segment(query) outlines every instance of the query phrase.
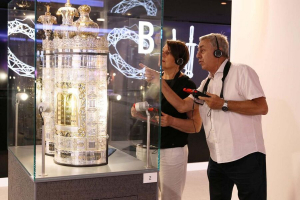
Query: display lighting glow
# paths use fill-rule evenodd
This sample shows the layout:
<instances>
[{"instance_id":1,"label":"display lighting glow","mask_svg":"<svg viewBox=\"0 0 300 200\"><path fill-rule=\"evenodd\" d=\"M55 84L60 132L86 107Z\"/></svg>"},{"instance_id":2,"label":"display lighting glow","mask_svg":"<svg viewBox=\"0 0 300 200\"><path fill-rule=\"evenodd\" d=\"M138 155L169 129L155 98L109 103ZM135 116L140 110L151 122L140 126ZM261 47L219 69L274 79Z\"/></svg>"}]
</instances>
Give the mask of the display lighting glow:
<instances>
[{"instance_id":1,"label":"display lighting glow","mask_svg":"<svg viewBox=\"0 0 300 200\"><path fill-rule=\"evenodd\" d=\"M28 15L27 18L34 19L35 19L35 15Z\"/></svg>"},{"instance_id":2,"label":"display lighting glow","mask_svg":"<svg viewBox=\"0 0 300 200\"><path fill-rule=\"evenodd\" d=\"M101 0L85 0L85 4L86 4L93 7L104 7L104 2ZM72 0L72 4L75 5L82 5L83 1L81 0ZM65 0L51 0L52 3L64 3L67 1ZM37 1L40 2L49 3L49 0L41 0Z\"/></svg>"},{"instance_id":3,"label":"display lighting glow","mask_svg":"<svg viewBox=\"0 0 300 200\"><path fill-rule=\"evenodd\" d=\"M13 21L8 21L8 36L12 34L20 33L26 35L30 38L34 40L35 38L35 32L34 28L32 28L27 24L22 22L29 19L34 25L34 23L31 19L27 17L28 18L22 19L24 20L16 19Z\"/></svg>"},{"instance_id":4,"label":"display lighting glow","mask_svg":"<svg viewBox=\"0 0 300 200\"><path fill-rule=\"evenodd\" d=\"M34 73L35 71L34 67L31 66L26 64L21 61L10 51L9 46L8 48L8 67L19 75L22 76L27 77L34 78Z\"/></svg>"},{"instance_id":5,"label":"display lighting glow","mask_svg":"<svg viewBox=\"0 0 300 200\"><path fill-rule=\"evenodd\" d=\"M3 81L7 79L7 74L3 72L1 72L0 75L0 80Z\"/></svg>"},{"instance_id":6,"label":"display lighting glow","mask_svg":"<svg viewBox=\"0 0 300 200\"><path fill-rule=\"evenodd\" d=\"M17 100L21 101L19 100L26 101L27 100L29 96L27 95L29 94L23 93L17 93L16 96Z\"/></svg>"},{"instance_id":7,"label":"display lighting glow","mask_svg":"<svg viewBox=\"0 0 300 200\"><path fill-rule=\"evenodd\" d=\"M194 55L195 47L198 45L195 43L193 43L194 35L194 26L190 26L190 30L189 43L186 43L186 45L188 48L190 56L190 58L188 62L185 66L184 68L185 72L184 73L190 78L194 77L193 76L193 71ZM176 40L176 29L172 29L172 40Z\"/></svg>"},{"instance_id":8,"label":"display lighting glow","mask_svg":"<svg viewBox=\"0 0 300 200\"><path fill-rule=\"evenodd\" d=\"M19 75L27 77L34 78L34 74L35 70L33 66L28 65L18 59L11 51L8 46L8 67ZM23 23L23 21L28 20L30 20L34 25L34 23L30 18L26 18L22 20L18 19L13 20L15 21L8 21L8 36L12 34L14 34L18 33L26 35L30 38L34 40L35 38L35 33L34 28L32 28L27 24Z\"/></svg>"},{"instance_id":9,"label":"display lighting glow","mask_svg":"<svg viewBox=\"0 0 300 200\"><path fill-rule=\"evenodd\" d=\"M176 40L176 29L172 29L172 40Z\"/></svg>"},{"instance_id":10,"label":"display lighting glow","mask_svg":"<svg viewBox=\"0 0 300 200\"><path fill-rule=\"evenodd\" d=\"M145 8L148 16L156 16L157 12L157 9L155 5L152 0L122 0L121 2L116 5L111 9L111 13L119 13L123 14L127 12L129 10L135 7L142 6Z\"/></svg>"},{"instance_id":11,"label":"display lighting glow","mask_svg":"<svg viewBox=\"0 0 300 200\"><path fill-rule=\"evenodd\" d=\"M23 93L20 98L22 101L26 101L28 99L28 95L25 93Z\"/></svg>"},{"instance_id":12,"label":"display lighting glow","mask_svg":"<svg viewBox=\"0 0 300 200\"><path fill-rule=\"evenodd\" d=\"M142 44L139 44L139 35L134 31L133 31L129 29L133 27L138 25L134 25L132 26L127 28L128 27L119 28L115 28L108 34L107 39L109 46L113 46L115 48L116 54L113 54L109 53L109 58L112 65L117 69L124 75L129 78L140 79L144 79L144 73L145 69L137 69L128 64L120 55L117 49L117 44L120 40L127 39L134 41L137 44L147 48L150 46L146 40L142 41Z\"/></svg>"},{"instance_id":13,"label":"display lighting glow","mask_svg":"<svg viewBox=\"0 0 300 200\"><path fill-rule=\"evenodd\" d=\"M152 37L154 30L153 25L149 22L144 21L140 21L139 24L139 40L138 51L139 53L143 53L147 54L152 52L154 48L154 41ZM144 49L144 45L142 45L144 40L148 40L149 42L149 47L146 48L148 49ZM149 29L148 34L144 34L145 27L148 27Z\"/></svg>"},{"instance_id":14,"label":"display lighting glow","mask_svg":"<svg viewBox=\"0 0 300 200\"><path fill-rule=\"evenodd\" d=\"M187 48L188 46L189 54L191 55L189 60L187 64L186 64L184 68L185 70L185 72L184 73L190 78L194 77L193 76L193 67L194 59L194 55L195 47L198 45L195 43L193 43L194 35L194 26L190 26L190 30L189 43L186 43Z\"/></svg>"},{"instance_id":15,"label":"display lighting glow","mask_svg":"<svg viewBox=\"0 0 300 200\"><path fill-rule=\"evenodd\" d=\"M119 99L120 101L122 96L121 95L117 95L116 99L119 101Z\"/></svg>"}]
</instances>

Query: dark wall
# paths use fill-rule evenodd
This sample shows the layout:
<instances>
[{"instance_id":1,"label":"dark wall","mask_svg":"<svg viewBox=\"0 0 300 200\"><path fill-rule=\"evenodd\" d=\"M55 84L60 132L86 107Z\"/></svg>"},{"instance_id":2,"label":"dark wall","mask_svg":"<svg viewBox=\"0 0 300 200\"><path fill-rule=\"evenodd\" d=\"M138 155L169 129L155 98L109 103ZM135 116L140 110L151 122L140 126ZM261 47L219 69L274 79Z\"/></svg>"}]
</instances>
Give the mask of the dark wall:
<instances>
[{"instance_id":1,"label":"dark wall","mask_svg":"<svg viewBox=\"0 0 300 200\"><path fill-rule=\"evenodd\" d=\"M8 167L7 146L7 78L3 78L5 77L3 76L7 74L7 9L3 8L0 8L0 20L1 18L0 25L0 167L0 178L5 177L7 177L8 173ZM5 2L4 3L7 5Z\"/></svg>"},{"instance_id":2,"label":"dark wall","mask_svg":"<svg viewBox=\"0 0 300 200\"><path fill-rule=\"evenodd\" d=\"M7 108L7 79L0 78L0 130L0 150L2 151L7 149ZM4 78L4 74L7 74L7 10L5 9L1 9L0 7L0 20L1 18L0 27L0 76Z\"/></svg>"}]
</instances>

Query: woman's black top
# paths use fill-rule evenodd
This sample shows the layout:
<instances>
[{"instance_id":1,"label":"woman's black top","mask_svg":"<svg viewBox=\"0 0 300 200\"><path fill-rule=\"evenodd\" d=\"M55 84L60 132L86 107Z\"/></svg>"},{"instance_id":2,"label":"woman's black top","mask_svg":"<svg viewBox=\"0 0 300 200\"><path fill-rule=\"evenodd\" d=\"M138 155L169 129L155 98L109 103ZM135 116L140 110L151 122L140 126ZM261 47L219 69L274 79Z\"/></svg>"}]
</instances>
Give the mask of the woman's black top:
<instances>
[{"instance_id":1,"label":"woman's black top","mask_svg":"<svg viewBox=\"0 0 300 200\"><path fill-rule=\"evenodd\" d=\"M167 148L184 147L188 142L188 133L186 133L171 127L161 127L161 147L162 149ZM188 76L184 75L177 79L171 88L180 98L184 99L190 95L182 90L184 89L182 88L187 88L196 89L196 86L194 82L190 80ZM188 118L186 113L179 113L166 99L162 93L162 97L161 106L162 112L177 118L186 119ZM172 82L172 80L165 80L168 85L170 86Z\"/></svg>"}]
</instances>

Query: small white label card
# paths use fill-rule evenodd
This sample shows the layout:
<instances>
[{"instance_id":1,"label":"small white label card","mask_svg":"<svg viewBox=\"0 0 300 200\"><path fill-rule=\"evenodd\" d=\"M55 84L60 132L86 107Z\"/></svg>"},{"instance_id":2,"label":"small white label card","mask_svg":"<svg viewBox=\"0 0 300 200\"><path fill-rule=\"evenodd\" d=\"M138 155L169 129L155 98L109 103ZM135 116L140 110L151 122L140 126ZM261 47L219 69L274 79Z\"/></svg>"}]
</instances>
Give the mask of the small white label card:
<instances>
[{"instance_id":1,"label":"small white label card","mask_svg":"<svg viewBox=\"0 0 300 200\"><path fill-rule=\"evenodd\" d=\"M143 176L143 183L152 183L157 182L157 172L152 172L154 173L144 173Z\"/></svg>"}]
</instances>

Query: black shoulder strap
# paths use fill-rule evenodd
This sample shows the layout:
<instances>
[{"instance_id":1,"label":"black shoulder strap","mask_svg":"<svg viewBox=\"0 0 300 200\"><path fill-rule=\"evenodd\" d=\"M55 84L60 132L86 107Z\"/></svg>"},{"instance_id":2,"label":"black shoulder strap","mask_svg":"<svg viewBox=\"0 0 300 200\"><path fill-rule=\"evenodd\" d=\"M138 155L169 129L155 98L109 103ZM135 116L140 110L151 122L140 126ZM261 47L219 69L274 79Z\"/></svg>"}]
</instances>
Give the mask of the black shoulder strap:
<instances>
[{"instance_id":1,"label":"black shoulder strap","mask_svg":"<svg viewBox=\"0 0 300 200\"><path fill-rule=\"evenodd\" d=\"M203 93L206 94L208 87L208 85L211 79L209 78L208 78L205 84L203 89Z\"/></svg>"},{"instance_id":2,"label":"black shoulder strap","mask_svg":"<svg viewBox=\"0 0 300 200\"><path fill-rule=\"evenodd\" d=\"M224 82L228 74L231 64L231 63L232 62L228 61L225 66L224 68L222 80L222 86L220 96L220 98L223 98L223 94ZM204 95L207 91L209 82L210 82L210 79L209 77L205 84L203 90Z\"/></svg>"},{"instance_id":3,"label":"black shoulder strap","mask_svg":"<svg viewBox=\"0 0 300 200\"><path fill-rule=\"evenodd\" d=\"M224 98L223 95L224 82L228 74L231 64L231 63L232 62L228 61L225 66L224 68L222 80L222 87L220 95L220 98L224 99L222 98Z\"/></svg>"}]
</instances>

